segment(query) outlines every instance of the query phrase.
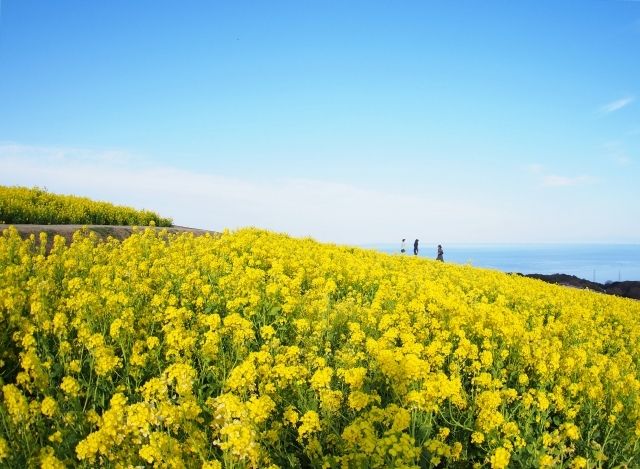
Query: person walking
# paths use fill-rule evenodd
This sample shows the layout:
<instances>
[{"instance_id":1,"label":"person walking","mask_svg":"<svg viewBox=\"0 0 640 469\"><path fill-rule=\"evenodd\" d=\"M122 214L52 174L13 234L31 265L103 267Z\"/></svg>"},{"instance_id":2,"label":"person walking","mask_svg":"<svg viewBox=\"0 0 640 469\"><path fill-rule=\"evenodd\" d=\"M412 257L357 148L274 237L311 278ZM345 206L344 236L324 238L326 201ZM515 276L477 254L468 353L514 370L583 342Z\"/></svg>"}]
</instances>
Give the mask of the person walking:
<instances>
[{"instance_id":1,"label":"person walking","mask_svg":"<svg viewBox=\"0 0 640 469\"><path fill-rule=\"evenodd\" d=\"M438 245L437 253L437 257L436 260L439 261L444 262L443 255L443 250L441 245Z\"/></svg>"},{"instance_id":2,"label":"person walking","mask_svg":"<svg viewBox=\"0 0 640 469\"><path fill-rule=\"evenodd\" d=\"M414 243L414 255L418 256L419 246L418 248L419 242L419 241L417 238Z\"/></svg>"},{"instance_id":3,"label":"person walking","mask_svg":"<svg viewBox=\"0 0 640 469\"><path fill-rule=\"evenodd\" d=\"M406 251L405 247L405 243L406 239L403 238L401 244L401 253L405 253Z\"/></svg>"}]
</instances>

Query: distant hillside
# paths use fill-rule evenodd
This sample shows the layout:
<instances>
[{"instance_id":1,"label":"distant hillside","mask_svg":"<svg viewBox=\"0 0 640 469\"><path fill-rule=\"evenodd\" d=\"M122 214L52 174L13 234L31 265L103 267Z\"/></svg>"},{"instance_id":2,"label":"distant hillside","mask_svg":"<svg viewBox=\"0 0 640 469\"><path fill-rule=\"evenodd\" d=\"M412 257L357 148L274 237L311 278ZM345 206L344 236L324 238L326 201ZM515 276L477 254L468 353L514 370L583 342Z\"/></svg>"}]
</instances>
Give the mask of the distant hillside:
<instances>
[{"instance_id":1,"label":"distant hillside","mask_svg":"<svg viewBox=\"0 0 640 469\"><path fill-rule=\"evenodd\" d=\"M96 201L83 197L50 193L46 189L19 187L0 186L0 223L7 224L68 224L111 225L172 226L172 219L163 217L154 212L146 210L139 210L125 206L119 206L108 202Z\"/></svg>"},{"instance_id":2,"label":"distant hillside","mask_svg":"<svg viewBox=\"0 0 640 469\"><path fill-rule=\"evenodd\" d=\"M74 233L83 229L96 233L100 239L105 239L111 237L121 241L129 237L136 232L139 232L146 229L153 229L158 232L165 230L169 233L173 234L182 233L192 233L197 236L207 234L219 236L219 233L212 231L179 226L163 227L146 227L99 225L42 225L20 224L12 225L4 224L0 224L0 234L10 226L14 226L23 239L28 238L30 235L34 235L38 244L40 233L47 233L47 251L49 251L56 235L64 237L67 241L67 246L71 243Z\"/></svg>"}]
</instances>

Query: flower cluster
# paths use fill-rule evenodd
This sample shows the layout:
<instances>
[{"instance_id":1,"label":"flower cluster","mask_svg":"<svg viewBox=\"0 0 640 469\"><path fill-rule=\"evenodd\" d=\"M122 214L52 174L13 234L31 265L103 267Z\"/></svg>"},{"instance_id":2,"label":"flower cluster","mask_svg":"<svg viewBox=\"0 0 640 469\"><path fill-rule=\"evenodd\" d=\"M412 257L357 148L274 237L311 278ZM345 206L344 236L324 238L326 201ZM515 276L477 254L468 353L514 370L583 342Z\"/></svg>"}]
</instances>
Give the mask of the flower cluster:
<instances>
[{"instance_id":1,"label":"flower cluster","mask_svg":"<svg viewBox=\"0 0 640 469\"><path fill-rule=\"evenodd\" d=\"M632 467L640 464L640 302L565 288L502 273L301 240L252 228L215 237L140 230L124 241L100 241L95 234L80 231L69 246L56 237L48 254L10 228L0 236L0 467L108 466L113 467L421 467Z\"/></svg>"}]
</instances>

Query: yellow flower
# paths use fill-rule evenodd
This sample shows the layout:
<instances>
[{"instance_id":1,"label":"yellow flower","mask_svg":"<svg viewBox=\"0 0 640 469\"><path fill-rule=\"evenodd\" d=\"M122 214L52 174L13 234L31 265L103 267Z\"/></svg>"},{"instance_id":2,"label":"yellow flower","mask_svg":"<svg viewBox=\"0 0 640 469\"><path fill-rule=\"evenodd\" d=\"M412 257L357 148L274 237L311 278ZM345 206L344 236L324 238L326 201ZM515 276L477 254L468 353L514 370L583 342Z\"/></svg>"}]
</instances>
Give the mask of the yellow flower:
<instances>
[{"instance_id":1,"label":"yellow flower","mask_svg":"<svg viewBox=\"0 0 640 469\"><path fill-rule=\"evenodd\" d=\"M572 423L566 423L561 425L561 427L564 431L564 433L566 437L572 440L576 440L580 438L580 431L578 427L574 424Z\"/></svg>"},{"instance_id":2,"label":"yellow flower","mask_svg":"<svg viewBox=\"0 0 640 469\"><path fill-rule=\"evenodd\" d=\"M362 367L355 367L357 368L343 369L339 369L337 374L343 378L343 379L352 389L356 390L361 388L365 377L367 372L366 368Z\"/></svg>"},{"instance_id":3,"label":"yellow flower","mask_svg":"<svg viewBox=\"0 0 640 469\"><path fill-rule=\"evenodd\" d=\"M46 447L41 450L40 455L40 469L66 469L64 463L58 459L55 455L54 449L50 447Z\"/></svg>"},{"instance_id":4,"label":"yellow flower","mask_svg":"<svg viewBox=\"0 0 640 469\"><path fill-rule=\"evenodd\" d=\"M502 469L507 467L509 463L510 459L510 451L503 447L498 447L490 458L490 463L492 468L497 469Z\"/></svg>"},{"instance_id":5,"label":"yellow flower","mask_svg":"<svg viewBox=\"0 0 640 469\"><path fill-rule=\"evenodd\" d=\"M222 464L218 461L204 461L202 465L201 469L222 469Z\"/></svg>"},{"instance_id":6,"label":"yellow flower","mask_svg":"<svg viewBox=\"0 0 640 469\"><path fill-rule=\"evenodd\" d=\"M65 376L62 381L60 387L65 393L71 397L77 397L80 393L80 386L74 378L70 376Z\"/></svg>"},{"instance_id":7,"label":"yellow flower","mask_svg":"<svg viewBox=\"0 0 640 469\"><path fill-rule=\"evenodd\" d=\"M110 328L110 336L117 339L119 337L121 329L123 328L123 324L122 319L118 318L117 318L111 323Z\"/></svg>"},{"instance_id":8,"label":"yellow flower","mask_svg":"<svg viewBox=\"0 0 640 469\"><path fill-rule=\"evenodd\" d=\"M290 406L285 409L284 416L283 414L285 422L291 425L295 425L298 422L299 418L299 414Z\"/></svg>"},{"instance_id":9,"label":"yellow flower","mask_svg":"<svg viewBox=\"0 0 640 469\"><path fill-rule=\"evenodd\" d=\"M255 464L259 456L259 449L256 441L256 434L252 427L239 421L235 421L224 426L219 432L223 442L217 443L223 451L230 453L237 461L249 461Z\"/></svg>"},{"instance_id":10,"label":"yellow flower","mask_svg":"<svg viewBox=\"0 0 640 469\"><path fill-rule=\"evenodd\" d=\"M340 391L336 391L324 389L320 391L320 399L321 407L326 410L333 412L335 412L339 410L341 406L343 397L343 393Z\"/></svg>"},{"instance_id":11,"label":"yellow flower","mask_svg":"<svg viewBox=\"0 0 640 469\"><path fill-rule=\"evenodd\" d=\"M411 413L407 410L403 408L394 409L393 416L393 421L391 429L393 431L400 432L406 430L410 426L411 422Z\"/></svg>"},{"instance_id":12,"label":"yellow flower","mask_svg":"<svg viewBox=\"0 0 640 469\"><path fill-rule=\"evenodd\" d=\"M146 342L147 348L150 350L152 350L159 345L159 341L160 342L158 338L154 336L149 336L148 338L147 336Z\"/></svg>"},{"instance_id":13,"label":"yellow flower","mask_svg":"<svg viewBox=\"0 0 640 469\"><path fill-rule=\"evenodd\" d=\"M4 403L10 416L15 424L26 423L29 417L29 405L27 399L17 387L13 384L3 385L2 389L4 396Z\"/></svg>"},{"instance_id":14,"label":"yellow flower","mask_svg":"<svg viewBox=\"0 0 640 469\"><path fill-rule=\"evenodd\" d=\"M547 454L542 456L539 461L540 467L550 467L554 466L555 462L554 458L550 455Z\"/></svg>"},{"instance_id":15,"label":"yellow flower","mask_svg":"<svg viewBox=\"0 0 640 469\"><path fill-rule=\"evenodd\" d=\"M193 383L198 374L192 366L185 364L179 363L172 365L165 370L165 373L168 383L175 385L176 392L181 395L186 395L191 393Z\"/></svg>"},{"instance_id":16,"label":"yellow flower","mask_svg":"<svg viewBox=\"0 0 640 469\"><path fill-rule=\"evenodd\" d=\"M57 404L55 400L49 396L48 396L43 399L41 406L41 410L42 414L50 418L54 416L56 412L57 408Z\"/></svg>"},{"instance_id":17,"label":"yellow flower","mask_svg":"<svg viewBox=\"0 0 640 469\"><path fill-rule=\"evenodd\" d=\"M9 447L5 439L1 437L0 438L0 462L7 458L9 455Z\"/></svg>"},{"instance_id":18,"label":"yellow flower","mask_svg":"<svg viewBox=\"0 0 640 469\"><path fill-rule=\"evenodd\" d=\"M270 340L275 334L275 329L270 325L265 325L267 326L263 326L260 330L260 335L266 340Z\"/></svg>"},{"instance_id":19,"label":"yellow flower","mask_svg":"<svg viewBox=\"0 0 640 469\"><path fill-rule=\"evenodd\" d=\"M253 390L255 387L255 382L258 376L258 373L252 359L247 359L234 368L229 375L226 381L226 385L228 389L236 391L245 390Z\"/></svg>"},{"instance_id":20,"label":"yellow flower","mask_svg":"<svg viewBox=\"0 0 640 469\"><path fill-rule=\"evenodd\" d=\"M276 406L272 399L268 396L265 395L257 397L253 396L246 404L249 415L257 425L258 424L265 422L273 411Z\"/></svg>"},{"instance_id":21,"label":"yellow flower","mask_svg":"<svg viewBox=\"0 0 640 469\"><path fill-rule=\"evenodd\" d=\"M549 401L547 397L544 392L540 391L537 396L538 400L538 406L540 410L545 411L548 409L549 405Z\"/></svg>"},{"instance_id":22,"label":"yellow flower","mask_svg":"<svg viewBox=\"0 0 640 469\"><path fill-rule=\"evenodd\" d=\"M302 416L300 425L298 428L298 434L300 439L310 438L311 435L321 430L321 425L319 415L314 411L308 411Z\"/></svg>"},{"instance_id":23,"label":"yellow flower","mask_svg":"<svg viewBox=\"0 0 640 469\"><path fill-rule=\"evenodd\" d=\"M450 433L450 429L447 427L441 427L438 432L438 438L442 441L443 441L447 438Z\"/></svg>"},{"instance_id":24,"label":"yellow flower","mask_svg":"<svg viewBox=\"0 0 640 469\"><path fill-rule=\"evenodd\" d=\"M357 411L361 410L373 402L379 402L380 400L379 396L372 395L359 391L354 391L349 394L348 400L348 404L350 408Z\"/></svg>"},{"instance_id":25,"label":"yellow flower","mask_svg":"<svg viewBox=\"0 0 640 469\"><path fill-rule=\"evenodd\" d=\"M571 462L571 466L569 466L573 469L583 469L588 467L588 461L583 457L578 456L574 458Z\"/></svg>"},{"instance_id":26,"label":"yellow flower","mask_svg":"<svg viewBox=\"0 0 640 469\"><path fill-rule=\"evenodd\" d=\"M78 373L79 372L81 367L80 362L80 361L76 359L69 361L68 368L69 372L76 373Z\"/></svg>"},{"instance_id":27,"label":"yellow flower","mask_svg":"<svg viewBox=\"0 0 640 469\"><path fill-rule=\"evenodd\" d=\"M480 360L483 366L485 367L489 367L492 365L493 361L493 355L490 351L486 350L481 352L480 356Z\"/></svg>"},{"instance_id":28,"label":"yellow flower","mask_svg":"<svg viewBox=\"0 0 640 469\"><path fill-rule=\"evenodd\" d=\"M68 323L68 319L66 315L62 312L58 312L54 314L53 321L53 328L55 333L60 336L64 335L67 330ZM61 349L61 353L69 353L69 349L63 352ZM67 344L69 342L63 342Z\"/></svg>"},{"instance_id":29,"label":"yellow flower","mask_svg":"<svg viewBox=\"0 0 640 469\"><path fill-rule=\"evenodd\" d=\"M323 367L315 372L312 377L310 383L313 389L318 390L329 387L334 372L332 368L328 367Z\"/></svg>"}]
</instances>

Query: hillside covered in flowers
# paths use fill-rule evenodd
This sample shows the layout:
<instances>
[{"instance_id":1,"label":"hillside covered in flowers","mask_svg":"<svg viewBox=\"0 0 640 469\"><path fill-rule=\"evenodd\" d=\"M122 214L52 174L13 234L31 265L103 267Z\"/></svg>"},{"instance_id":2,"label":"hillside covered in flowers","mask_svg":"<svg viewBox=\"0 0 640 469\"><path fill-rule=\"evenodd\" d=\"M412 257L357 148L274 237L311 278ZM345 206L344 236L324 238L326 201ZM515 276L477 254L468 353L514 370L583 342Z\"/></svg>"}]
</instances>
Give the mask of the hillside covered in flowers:
<instances>
[{"instance_id":1,"label":"hillside covered in flowers","mask_svg":"<svg viewBox=\"0 0 640 469\"><path fill-rule=\"evenodd\" d=\"M172 219L161 217L157 213L146 210L137 210L132 208L72 195L62 195L49 192L45 189L14 186L0 186L0 224L37 224L41 225L54 224L113 225L172 226Z\"/></svg>"},{"instance_id":2,"label":"hillside covered in flowers","mask_svg":"<svg viewBox=\"0 0 640 469\"><path fill-rule=\"evenodd\" d=\"M218 237L140 231L124 241L100 241L94 234L78 232L69 246L59 237L48 255L34 238L24 240L11 228L0 236L0 467L136 466L225 468L234 467L488 467L603 467L640 465L640 302L560 287L492 271L321 243L253 229L225 233Z\"/></svg>"}]
</instances>

